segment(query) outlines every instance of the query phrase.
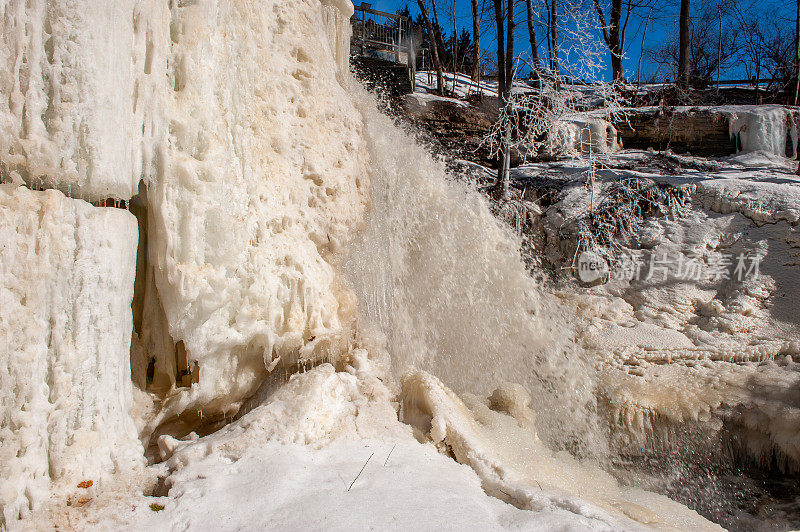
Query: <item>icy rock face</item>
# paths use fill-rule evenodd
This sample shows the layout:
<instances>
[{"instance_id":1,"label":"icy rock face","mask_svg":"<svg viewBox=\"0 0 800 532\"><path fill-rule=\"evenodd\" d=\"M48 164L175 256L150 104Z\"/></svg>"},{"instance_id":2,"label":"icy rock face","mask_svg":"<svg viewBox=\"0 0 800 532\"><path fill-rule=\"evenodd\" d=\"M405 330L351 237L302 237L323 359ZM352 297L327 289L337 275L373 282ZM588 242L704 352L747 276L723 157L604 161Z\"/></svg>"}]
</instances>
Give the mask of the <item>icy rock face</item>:
<instances>
[{"instance_id":1,"label":"icy rock face","mask_svg":"<svg viewBox=\"0 0 800 532\"><path fill-rule=\"evenodd\" d=\"M767 105L763 106L732 108L722 108L724 113L729 115L729 128L731 137L736 140L737 150L744 153L757 151L784 157L797 157L798 131L798 121L800 117L797 112L778 105Z\"/></svg>"},{"instance_id":2,"label":"icy rock face","mask_svg":"<svg viewBox=\"0 0 800 532\"><path fill-rule=\"evenodd\" d=\"M130 368L131 309L137 236L135 217L120 209L96 208L80 200L73 200L56 191L37 192L13 185L0 185L0 382L0 480L0 515L7 524L28 514L59 488L85 480L102 483L116 474L123 476L142 466L142 450L129 411L131 399Z\"/></svg>"},{"instance_id":3,"label":"icy rock face","mask_svg":"<svg viewBox=\"0 0 800 532\"><path fill-rule=\"evenodd\" d=\"M191 409L205 416L235 412L243 398L253 393L276 363L290 366L301 361L333 359L344 349L354 311L350 293L343 285L333 264L339 247L360 220L368 199L369 170L360 117L337 78L336 58L349 29L346 16L353 11L350 2L323 5L317 0L276 0L261 2L203 0L189 3L175 3L147 23L157 26L161 16L168 17L169 42L153 44L153 65L167 65L166 76L173 80L164 108L169 131L163 150L163 174L148 184L149 256L172 340L183 345L188 369L198 383L169 397L160 419ZM169 369L155 367L156 374Z\"/></svg>"},{"instance_id":4,"label":"icy rock face","mask_svg":"<svg viewBox=\"0 0 800 532\"><path fill-rule=\"evenodd\" d=\"M90 0L10 0L3 3L0 47L0 117L0 161L2 182L16 182L39 188L57 188L70 195L94 201L108 198L127 199L136 193L142 169L143 109L134 107L135 93L138 89L131 65L134 55L135 33L128 28L134 17L134 0L116 0L112 2L94 2Z\"/></svg>"},{"instance_id":5,"label":"icy rock face","mask_svg":"<svg viewBox=\"0 0 800 532\"><path fill-rule=\"evenodd\" d=\"M599 171L594 198L608 195L609 186L621 179L657 179L661 186L679 187L688 194L684 209L672 216L648 215L629 237L620 237L613 274L606 284L565 297L586 322L577 335L584 349L595 353L600 369L601 409L609 415L615 447L636 452L668 434L668 427L684 426L713 438L736 437L735 451L759 463L775 462L795 471L800 465L800 387L797 313L800 272L797 263L800 184L784 164L743 167L741 155L710 165L705 159L672 159L703 168L702 173L690 167L676 177L664 177L660 166L651 166L653 154L621 154L609 159L611 171ZM582 178L572 181L544 218L548 234L548 257L573 257L578 237L566 238L565 222L589 211L590 196ZM568 171L587 166L573 161Z\"/></svg>"},{"instance_id":6,"label":"icy rock face","mask_svg":"<svg viewBox=\"0 0 800 532\"><path fill-rule=\"evenodd\" d=\"M567 155L586 155L592 153L613 153L620 149L617 138L617 130L611 123L603 119L594 117L582 117L574 119L567 119L559 121L556 125L551 149L556 153Z\"/></svg>"}]
</instances>

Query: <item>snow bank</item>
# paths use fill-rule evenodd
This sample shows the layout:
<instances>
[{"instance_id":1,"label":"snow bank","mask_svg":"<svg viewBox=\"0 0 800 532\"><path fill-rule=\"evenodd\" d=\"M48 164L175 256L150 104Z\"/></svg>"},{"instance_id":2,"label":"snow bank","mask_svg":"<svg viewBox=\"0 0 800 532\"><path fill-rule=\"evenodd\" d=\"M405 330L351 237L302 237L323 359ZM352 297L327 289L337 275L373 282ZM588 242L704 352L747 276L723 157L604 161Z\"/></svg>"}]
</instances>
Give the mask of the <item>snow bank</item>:
<instances>
[{"instance_id":1,"label":"snow bank","mask_svg":"<svg viewBox=\"0 0 800 532\"><path fill-rule=\"evenodd\" d=\"M161 149L163 174L148 182L149 256L172 341L185 349L186 367L177 369L192 372L193 387L173 389L153 424L187 411L206 417L235 413L242 399L253 393L274 365L335 359L348 341L354 308L334 266L338 250L361 218L367 201L370 178L360 118L337 78L336 57L341 58L350 2L322 5L316 0L276 0L250 3L205 0L150 9L148 25L169 24L168 41L153 44L153 64L167 65L166 77L172 81L162 106L170 134ZM176 372L160 365L176 357L146 353L157 360L156 373Z\"/></svg>"},{"instance_id":2,"label":"snow bank","mask_svg":"<svg viewBox=\"0 0 800 532\"><path fill-rule=\"evenodd\" d=\"M0 161L2 182L25 183L30 186L56 188L72 196L94 201L108 198L127 199L136 193L142 169L143 110L136 107L136 95L139 85L131 65L137 33L135 26L134 0L118 0L100 3L90 0L11 0L3 5L0 45L0 90L4 97L0 99Z\"/></svg>"},{"instance_id":3,"label":"snow bank","mask_svg":"<svg viewBox=\"0 0 800 532\"><path fill-rule=\"evenodd\" d=\"M114 475L116 482L142 466L142 450L130 415L131 397L130 370L131 306L137 238L136 220L126 211L110 208L96 208L80 200L69 199L57 191L36 192L14 185L0 185L0 372L0 480L0 515L8 526L18 518L26 516L52 495L87 479L106 487Z\"/></svg>"}]
</instances>

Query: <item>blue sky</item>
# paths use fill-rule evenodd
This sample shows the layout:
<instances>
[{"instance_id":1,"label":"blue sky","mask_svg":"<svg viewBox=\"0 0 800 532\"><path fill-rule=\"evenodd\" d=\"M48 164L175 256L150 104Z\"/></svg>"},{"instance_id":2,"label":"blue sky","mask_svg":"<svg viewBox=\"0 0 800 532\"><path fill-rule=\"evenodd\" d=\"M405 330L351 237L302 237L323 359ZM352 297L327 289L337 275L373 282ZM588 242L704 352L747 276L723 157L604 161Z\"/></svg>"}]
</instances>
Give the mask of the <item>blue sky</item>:
<instances>
[{"instance_id":1,"label":"blue sky","mask_svg":"<svg viewBox=\"0 0 800 532\"><path fill-rule=\"evenodd\" d=\"M656 47L670 38L673 33L677 31L677 23L680 1L667 0L658 3L651 13L656 20L651 20L643 43L642 32L648 11L634 11L628 27L624 64L626 77L630 80L636 80L637 69L643 44L645 49ZM792 22L795 6L793 0L726 0L737 1L741 6L755 10L764 24L785 24L788 30L794 30ZM470 0L465 0L437 0L440 22L446 32L450 32L451 22L449 18L450 7L455 1L456 21L457 26L471 32L472 26ZM515 51L529 51L527 28L524 20L525 4L521 1L518 7L518 23L515 44ZM416 0L371 0L373 9L393 12L407 4L414 15L418 13ZM485 29L482 35L481 49L494 51L494 32L490 30L491 22L487 19L484 24ZM727 71L721 73L723 79L739 78L744 77L743 69L735 64ZM656 65L651 64L645 56L641 61L642 69L642 82L655 70ZM538 36L540 42L539 51L543 58L548 52L543 30ZM708 7L709 3L696 0L692 1L692 12L696 11L704 6ZM611 78L610 65L607 65L606 80ZM587 5L591 8L591 0L587 0ZM534 1L534 5L540 2Z\"/></svg>"}]
</instances>

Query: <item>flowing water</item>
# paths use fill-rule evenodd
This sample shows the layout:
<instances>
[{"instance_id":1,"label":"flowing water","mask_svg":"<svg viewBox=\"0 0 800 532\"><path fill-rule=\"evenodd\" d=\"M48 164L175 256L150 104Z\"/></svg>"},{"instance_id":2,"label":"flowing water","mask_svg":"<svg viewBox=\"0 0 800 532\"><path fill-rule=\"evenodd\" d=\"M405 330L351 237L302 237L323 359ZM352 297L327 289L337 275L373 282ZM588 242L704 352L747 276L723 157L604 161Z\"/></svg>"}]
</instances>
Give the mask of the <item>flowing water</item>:
<instances>
[{"instance_id":1,"label":"flowing water","mask_svg":"<svg viewBox=\"0 0 800 532\"><path fill-rule=\"evenodd\" d=\"M448 176L444 166L378 110L373 97L357 86L350 86L363 118L373 174L372 193L373 206L362 230L350 247L350 255L344 268L359 301L362 328L377 330L385 337L394 372L399 376L410 366L431 372L459 393L489 394L498 385L507 381L523 384L533 396L533 408L539 412L541 435L553 445L597 451L603 446L595 415L595 378L591 364L573 344L572 314L551 297L547 297L525 269L519 255L519 243L510 230L493 216L485 198L467 185Z\"/></svg>"}]
</instances>

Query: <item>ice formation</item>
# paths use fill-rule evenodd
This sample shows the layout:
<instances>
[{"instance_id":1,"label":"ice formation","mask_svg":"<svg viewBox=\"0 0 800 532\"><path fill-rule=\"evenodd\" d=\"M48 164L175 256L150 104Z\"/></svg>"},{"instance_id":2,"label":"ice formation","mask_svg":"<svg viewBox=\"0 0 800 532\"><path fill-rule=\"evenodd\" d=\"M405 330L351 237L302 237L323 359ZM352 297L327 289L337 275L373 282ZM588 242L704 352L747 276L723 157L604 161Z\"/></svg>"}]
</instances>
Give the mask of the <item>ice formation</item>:
<instances>
[{"instance_id":1,"label":"ice formation","mask_svg":"<svg viewBox=\"0 0 800 532\"><path fill-rule=\"evenodd\" d=\"M0 90L4 96L0 105L0 165L2 182L24 183L32 187L56 188L72 196L94 201L113 198L126 200L136 194L142 171L143 110L133 105L138 84L131 68L136 36L131 27L134 16L135 0L123 0L99 3L88 0L75 2L38 0L34 1L11 0L3 3L2 32L0 39Z\"/></svg>"},{"instance_id":2,"label":"ice formation","mask_svg":"<svg viewBox=\"0 0 800 532\"><path fill-rule=\"evenodd\" d=\"M8 525L46 503L52 492L87 479L106 489L143 466L142 448L129 412L132 408L130 370L131 307L137 238L135 217L120 209L94 207L82 201L70 199L55 190L40 192L10 184L0 186L0 398L0 519Z\"/></svg>"},{"instance_id":3,"label":"ice formation","mask_svg":"<svg viewBox=\"0 0 800 532\"><path fill-rule=\"evenodd\" d=\"M585 115L579 117L563 119L557 122L551 143L551 149L556 153L566 155L587 155L591 153L597 153L604 154L616 152L620 149L617 130L610 122L602 118Z\"/></svg>"},{"instance_id":4,"label":"ice formation","mask_svg":"<svg viewBox=\"0 0 800 532\"><path fill-rule=\"evenodd\" d=\"M795 282L797 276L709 286L625 287L583 298L545 297L519 260L518 241L469 186L447 180L444 168L377 110L374 100L348 77L349 0L182 1L126 0L98 5L82 0L11 0L4 5L0 118L0 269L0 392L3 396L0 505L7 526L51 500L60 508L56 520L73 515L62 499L77 482L92 480L102 488L133 479L145 459L164 460L163 477L187 500L203 501L204 469L230 473L214 487L223 491L237 481L231 472L281 457L352 462L334 455L366 442L392 443L409 461L452 472L458 490L477 501L475 476L413 440L430 441L476 471L485 490L559 526L707 526L706 522L675 502L621 485L596 468L546 446L569 447L584 456L605 453L604 427L597 413L604 408L634 436L658 416L733 424L751 433L754 446L797 459L793 387L797 364L724 366L797 354L798 342L775 340L767 304L775 286ZM649 228L652 245L707 257L735 245L753 252L780 240L768 231L785 231L784 242L771 249L788 261L796 245L796 208L784 204L776 191L770 213L710 184L699 184L697 198L728 210ZM572 154L617 151L617 133L608 121L591 118L562 122L560 146ZM735 132L746 150L779 150L773 139L798 133L758 114ZM493 500L485 516L522 524L526 518ZM771 229L749 227L760 215L785 224ZM412 366L401 395L393 378ZM101 206L122 199L132 212ZM744 349L728 341L733 333L748 339ZM663 382L678 384L662 394L656 386ZM279 374L300 372L283 385ZM399 396L407 425L398 422ZM663 350L664 339L679 352Z\"/></svg>"},{"instance_id":5,"label":"ice formation","mask_svg":"<svg viewBox=\"0 0 800 532\"><path fill-rule=\"evenodd\" d=\"M361 121L339 81L352 6L349 2L207 2L114 2L101 5L69 2L11 2L3 10L3 100L0 154L5 203L10 222L4 225L3 266L15 269L2 282L28 282L6 294L21 311L0 316L6 342L0 355L12 361L21 355L13 331L24 326L22 311L41 317L30 322L34 363L27 378L12 373L3 381L4 394L29 385L30 391L8 399L33 417L3 409L3 452L20 458L4 460L3 511L10 520L43 499L50 478L71 483L89 478L97 482L143 461L130 412L144 440L160 424L189 411L193 423L236 412L241 401L255 392L272 368L337 359L350 341L354 311L352 297L334 266L341 245L360 220L367 201L370 177ZM124 210L95 208L86 201L129 200L139 219L139 239L136 220ZM137 267L144 296L131 320L134 272ZM41 229L40 247L27 247L38 218L52 226ZM18 189L20 183L32 188L58 189L78 199ZM85 454L92 444L91 459L73 459L77 448ZM130 372L139 387L131 403ZM138 325L130 355L132 320Z\"/></svg>"},{"instance_id":6,"label":"ice formation","mask_svg":"<svg viewBox=\"0 0 800 532\"><path fill-rule=\"evenodd\" d=\"M170 85L162 103L169 132L159 149L162 173L148 183L148 252L158 296L168 324L167 354L145 350L137 363L143 366L155 359L155 376L173 373L176 358L185 360L176 372L190 372L197 385L169 390L164 407L150 426L187 411L207 418L236 412L242 399L254 393L272 367L335 358L347 343L354 310L348 292L332 264L342 243L361 218L368 197L369 175L361 122L337 77L337 70L328 35L340 49L345 30L330 25L346 23L349 11L334 19L326 5L328 32L323 30L322 7L318 1L235 3L209 1L176 4L149 24L169 25L168 41L153 44L153 63L168 66Z\"/></svg>"},{"instance_id":7,"label":"ice formation","mask_svg":"<svg viewBox=\"0 0 800 532\"><path fill-rule=\"evenodd\" d=\"M798 123L800 119L798 112L779 105L765 105L763 106L738 106L733 108L723 107L718 109L729 117L729 129L731 137L736 143L737 151L744 152L762 152L775 155L796 158L798 154Z\"/></svg>"}]
</instances>

